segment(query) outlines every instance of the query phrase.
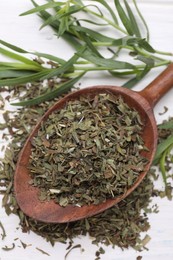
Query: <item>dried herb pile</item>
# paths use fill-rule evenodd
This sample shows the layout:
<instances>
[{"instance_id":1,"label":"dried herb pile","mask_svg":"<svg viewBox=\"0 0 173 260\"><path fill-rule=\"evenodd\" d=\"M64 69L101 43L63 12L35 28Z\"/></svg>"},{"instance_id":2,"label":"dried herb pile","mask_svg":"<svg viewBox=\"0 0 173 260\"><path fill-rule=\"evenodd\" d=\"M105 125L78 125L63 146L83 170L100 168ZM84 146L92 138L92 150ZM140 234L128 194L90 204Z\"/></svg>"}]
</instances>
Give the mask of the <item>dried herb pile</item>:
<instances>
[{"instance_id":1,"label":"dried herb pile","mask_svg":"<svg viewBox=\"0 0 173 260\"><path fill-rule=\"evenodd\" d=\"M29 183L41 189L40 196L40 200L53 199L62 206L70 204L81 206L87 204L99 204L107 199L121 195L129 189L133 184L146 165L147 159L140 155L142 150L147 150L141 137L142 127L142 123L139 113L125 103L122 97L103 93L91 98L82 96L77 100L70 101L63 109L53 112L42 125L39 130L37 135L32 139L32 152L30 158L29 168L32 179Z\"/></svg>"},{"instance_id":2,"label":"dried herb pile","mask_svg":"<svg viewBox=\"0 0 173 260\"><path fill-rule=\"evenodd\" d=\"M151 208L150 203L152 196L156 196L160 193L154 190L152 177L153 175L152 171L147 176L138 188L127 198L116 206L96 216L87 219L66 224L47 224L36 221L28 217L21 212L16 202L13 191L13 179L16 162L20 151L31 129L46 110L47 110L51 103L46 102L31 108L20 108L16 113L4 112L4 118L6 122L0 124L2 130L7 128L10 132L9 136L4 134L4 138L13 137L5 153L5 157L1 160L0 167L0 189L3 196L3 207L5 208L7 215L16 214L19 216L21 228L25 232L32 230L39 235L42 236L53 245L57 242L61 242L65 243L70 240L73 241L73 238L79 235L84 235L89 234L92 238L92 243L96 244L100 246L100 243L107 245L116 246L123 248L133 247L138 250L140 250L145 247L150 238L147 235L143 240L141 237L141 232L149 230L150 225L148 221L147 212L157 212L157 207ZM10 91L16 96L20 97L21 93L17 92L17 87ZM37 92L41 91L42 86L37 84ZM171 199L172 189L169 185L169 197ZM162 196L168 195L163 192L162 191ZM29 95L33 95L33 92L26 94ZM21 85L21 90L25 88ZM53 89L53 85L51 81L51 85ZM166 135L163 137L167 138Z\"/></svg>"}]
</instances>

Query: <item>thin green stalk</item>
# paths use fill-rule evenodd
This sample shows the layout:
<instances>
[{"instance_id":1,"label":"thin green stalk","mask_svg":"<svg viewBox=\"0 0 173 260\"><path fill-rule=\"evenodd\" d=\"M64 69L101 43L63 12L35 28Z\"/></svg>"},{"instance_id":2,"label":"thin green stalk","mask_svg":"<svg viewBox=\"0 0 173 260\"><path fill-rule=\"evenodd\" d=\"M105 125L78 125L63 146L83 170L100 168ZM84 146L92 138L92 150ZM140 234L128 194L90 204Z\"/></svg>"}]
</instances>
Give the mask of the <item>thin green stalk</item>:
<instances>
[{"instance_id":1,"label":"thin green stalk","mask_svg":"<svg viewBox=\"0 0 173 260\"><path fill-rule=\"evenodd\" d=\"M148 42L150 38L150 36L149 29L147 24L144 18L139 9L137 5L136 0L133 0L133 2L137 11L137 12L143 23L146 29L146 36Z\"/></svg>"},{"instance_id":2,"label":"thin green stalk","mask_svg":"<svg viewBox=\"0 0 173 260\"><path fill-rule=\"evenodd\" d=\"M97 47L113 47L114 45L114 43L112 42L92 42L93 45ZM160 51L155 49L155 53L158 54L168 56L173 56L173 53L169 52ZM141 54L146 55L150 55L151 58L151 54L150 54L146 52L142 49L138 47L136 47L136 51L137 49ZM130 50L134 50L135 49L131 46L125 45L120 45L117 47L121 48L125 48ZM163 58L156 56L152 56L159 60L164 60Z\"/></svg>"},{"instance_id":3,"label":"thin green stalk","mask_svg":"<svg viewBox=\"0 0 173 260\"><path fill-rule=\"evenodd\" d=\"M114 46L112 42L92 42L94 46L99 47L110 47Z\"/></svg>"},{"instance_id":4,"label":"thin green stalk","mask_svg":"<svg viewBox=\"0 0 173 260\"><path fill-rule=\"evenodd\" d=\"M88 61L84 60L79 60L81 61L76 61L75 65L76 64L85 65L92 64Z\"/></svg>"},{"instance_id":5,"label":"thin green stalk","mask_svg":"<svg viewBox=\"0 0 173 260\"><path fill-rule=\"evenodd\" d=\"M159 63L155 63L152 67L153 68L159 67L167 65L171 63L171 61L167 60L164 61ZM140 69L146 67L142 65L137 65L136 68Z\"/></svg>"},{"instance_id":6,"label":"thin green stalk","mask_svg":"<svg viewBox=\"0 0 173 260\"><path fill-rule=\"evenodd\" d=\"M167 56L173 56L173 53L169 52L160 51L155 49L155 51L158 55L159 54Z\"/></svg>"},{"instance_id":7,"label":"thin green stalk","mask_svg":"<svg viewBox=\"0 0 173 260\"><path fill-rule=\"evenodd\" d=\"M104 16L102 16L95 12L87 8L85 10L89 13L94 15L105 21L110 25L116 29L127 35L128 35L127 31L122 28L118 25L113 22L109 19Z\"/></svg>"},{"instance_id":8,"label":"thin green stalk","mask_svg":"<svg viewBox=\"0 0 173 260\"><path fill-rule=\"evenodd\" d=\"M161 64L168 64L172 61L170 60L166 60L160 57L147 52L141 48L137 47L135 47L135 49L138 53L139 54L140 54L146 57L151 58L155 60L161 61L160 65ZM93 43L94 46L100 46L100 47L102 46L113 47L114 45L112 43L108 42L103 42L103 45L102 44L102 43L98 42L97 43ZM131 51L134 51L134 47L126 45L119 45L119 48L124 49L122 48L127 49ZM155 53L164 55L171 56L171 53L167 52L163 52L155 51Z\"/></svg>"},{"instance_id":9,"label":"thin green stalk","mask_svg":"<svg viewBox=\"0 0 173 260\"><path fill-rule=\"evenodd\" d=\"M75 70L80 71L87 71L85 72L90 71L106 71L109 69L106 67L94 66L94 65L90 67L85 67L75 66Z\"/></svg>"},{"instance_id":10,"label":"thin green stalk","mask_svg":"<svg viewBox=\"0 0 173 260\"><path fill-rule=\"evenodd\" d=\"M153 55L138 47L136 47L136 49L138 52L140 54L144 56L149 58L153 58L155 60L161 61L162 64L162 61L164 65L166 61L166 64L168 64L172 61L168 60L166 60L158 56L154 55Z\"/></svg>"},{"instance_id":11,"label":"thin green stalk","mask_svg":"<svg viewBox=\"0 0 173 260\"><path fill-rule=\"evenodd\" d=\"M108 67L101 66L97 66L91 63L90 62L91 66L87 66L88 64L88 62L86 66L82 66L74 65L74 71L76 72L70 73L66 73L62 75L65 77L74 77L79 74L78 73L78 72L82 72L97 71L112 71L112 69L108 69ZM140 70L145 68L146 65L136 65L135 68L137 69L129 71L128 70L128 75L133 74ZM154 68L166 65L167 65L172 61L166 61L165 59L165 61L158 63L157 63L152 67ZM117 68L116 70L118 70Z\"/></svg>"}]
</instances>

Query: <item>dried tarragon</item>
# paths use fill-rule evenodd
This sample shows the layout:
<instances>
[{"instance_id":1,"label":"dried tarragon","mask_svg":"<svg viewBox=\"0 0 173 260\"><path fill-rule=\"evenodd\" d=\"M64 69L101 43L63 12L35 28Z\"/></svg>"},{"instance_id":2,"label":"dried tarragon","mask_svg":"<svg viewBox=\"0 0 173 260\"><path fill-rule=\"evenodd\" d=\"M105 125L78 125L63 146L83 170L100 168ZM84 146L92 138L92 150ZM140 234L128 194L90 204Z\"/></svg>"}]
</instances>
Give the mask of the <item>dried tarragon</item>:
<instances>
[{"instance_id":1,"label":"dried tarragon","mask_svg":"<svg viewBox=\"0 0 173 260\"><path fill-rule=\"evenodd\" d=\"M62 206L70 204L81 206L85 204L98 204L106 200L120 195L127 191L128 188L132 186L143 170L147 162L146 158L141 155L141 151L146 148L142 139L141 134L143 126L138 112L127 105L121 96L116 96L112 94L105 93L99 94L92 98L81 96L79 100L75 100L69 101L63 109L53 112L42 125L39 130L37 135L32 139L32 153L30 157L30 161L29 168L32 179L29 183L40 188L40 192L39 196L40 200L46 200L53 199Z\"/></svg>"},{"instance_id":2,"label":"dried tarragon","mask_svg":"<svg viewBox=\"0 0 173 260\"><path fill-rule=\"evenodd\" d=\"M73 245L73 239L79 235L84 235L88 234L93 238L91 243L98 244L102 244L121 247L122 248L132 247L138 250L140 250L142 246L141 232L148 230L150 226L146 214L141 211L148 211L149 204L153 193L153 184L150 179L150 175L149 173L139 187L125 200L111 209L106 210L105 212L94 217L83 220L65 224L48 224L36 221L30 218L23 213L18 206L14 194L13 180L17 160L24 143L29 134L30 130L35 126L35 124L44 113L55 101L51 102L45 102L31 108L20 108L8 121L8 125L13 131L13 135L9 135L12 139L0 164L0 174L1 178L0 183L3 183L3 205L8 215L13 214L18 215L23 232L28 232L31 230L43 237L53 245L57 242L67 243L70 240ZM20 100L21 91L17 93L17 89L14 89L16 98L17 96ZM36 92L42 90L42 85L37 84L36 88ZM29 92L30 90L28 87L28 97L33 95L33 91Z\"/></svg>"},{"instance_id":3,"label":"dried tarragon","mask_svg":"<svg viewBox=\"0 0 173 260\"><path fill-rule=\"evenodd\" d=\"M96 216L83 220L65 224L50 224L39 222L26 216L20 209L17 204L14 194L14 189L13 185L14 173L17 159L25 141L28 136L30 131L39 119L55 101L49 102L45 102L31 108L22 108L10 117L7 123L9 128L13 130L13 134L8 135L12 138L4 156L0 161L0 184L2 184L3 204L7 214L16 214L20 220L20 225L24 233L31 230L43 237L53 245L57 242L68 243L70 239L71 247L73 244L73 239L79 235L84 235L89 234L92 238L92 243L97 244L100 249L100 244L122 247L122 249L131 247L140 250L146 245L146 239L141 239L142 232L146 232L150 227L147 215L152 212L158 212L151 209L150 202L153 196L159 195L157 191L153 190L153 181L150 177L154 174L150 171L137 189L126 199L117 205ZM19 100L20 98L21 92L14 88L12 91ZM42 84L36 84L36 91L41 92L42 88ZM34 94L28 87L27 94L28 98Z\"/></svg>"}]
</instances>

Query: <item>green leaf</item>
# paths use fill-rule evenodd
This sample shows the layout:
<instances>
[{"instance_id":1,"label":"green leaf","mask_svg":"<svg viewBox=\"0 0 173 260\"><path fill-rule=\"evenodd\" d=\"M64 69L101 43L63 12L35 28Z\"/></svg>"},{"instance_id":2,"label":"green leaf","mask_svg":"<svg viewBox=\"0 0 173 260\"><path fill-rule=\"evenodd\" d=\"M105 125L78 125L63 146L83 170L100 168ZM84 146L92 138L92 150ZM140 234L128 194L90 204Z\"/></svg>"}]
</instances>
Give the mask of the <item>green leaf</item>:
<instances>
[{"instance_id":1,"label":"green leaf","mask_svg":"<svg viewBox=\"0 0 173 260\"><path fill-rule=\"evenodd\" d=\"M99 57L104 58L102 56L92 43L92 41L91 41L89 36L82 32L81 35L83 39L83 40L86 44L87 49L90 49L93 53L94 54Z\"/></svg>"},{"instance_id":2,"label":"green leaf","mask_svg":"<svg viewBox=\"0 0 173 260\"><path fill-rule=\"evenodd\" d=\"M39 57L43 57L47 59L55 61L61 64L65 63L66 61L62 59L52 55L43 53L35 52L30 52L18 47L19 46L16 46L2 40L0 40L0 43L9 48L19 53L30 54L34 54L34 55ZM33 61L30 61L35 64L36 63L38 65L40 65Z\"/></svg>"},{"instance_id":3,"label":"green leaf","mask_svg":"<svg viewBox=\"0 0 173 260\"><path fill-rule=\"evenodd\" d=\"M149 40L149 30L146 22L138 7L136 1L137 0L133 0L134 5L139 16L145 27L146 31L146 36L148 42Z\"/></svg>"},{"instance_id":4,"label":"green leaf","mask_svg":"<svg viewBox=\"0 0 173 260\"><path fill-rule=\"evenodd\" d=\"M53 99L58 96L69 91L73 86L85 73L84 72L79 75L79 76L74 78L74 79L69 80L69 81L59 85L56 89L43 95L40 95L40 96L30 100L22 101L17 103L13 103L10 105L19 106L30 106L38 104L43 102L46 101Z\"/></svg>"},{"instance_id":5,"label":"green leaf","mask_svg":"<svg viewBox=\"0 0 173 260\"><path fill-rule=\"evenodd\" d=\"M60 22L58 34L58 37L62 36L65 32L69 30L69 28L70 20L66 17L62 17L64 18L58 19Z\"/></svg>"},{"instance_id":6,"label":"green leaf","mask_svg":"<svg viewBox=\"0 0 173 260\"><path fill-rule=\"evenodd\" d=\"M163 123L159 125L158 126L159 129L173 129L173 120L165 123Z\"/></svg>"},{"instance_id":7,"label":"green leaf","mask_svg":"<svg viewBox=\"0 0 173 260\"><path fill-rule=\"evenodd\" d=\"M136 36L141 38L141 36L139 28L134 15L127 1L125 0L124 1L128 14L131 24L131 26L133 29L133 31Z\"/></svg>"},{"instance_id":8,"label":"green leaf","mask_svg":"<svg viewBox=\"0 0 173 260\"><path fill-rule=\"evenodd\" d=\"M162 155L162 154L169 146L173 144L173 135L170 135L167 139L163 141L158 145L154 160L153 161L154 164L157 164Z\"/></svg>"},{"instance_id":9,"label":"green leaf","mask_svg":"<svg viewBox=\"0 0 173 260\"><path fill-rule=\"evenodd\" d=\"M41 67L38 63L24 57L13 52L12 52L0 47L0 53L4 55L5 55L5 56L10 58L21 62L26 64L33 65L38 68L39 66L39 68Z\"/></svg>"},{"instance_id":10,"label":"green leaf","mask_svg":"<svg viewBox=\"0 0 173 260\"><path fill-rule=\"evenodd\" d=\"M113 40L112 45L113 46L132 46L133 48L140 47L149 52L154 53L155 51L152 47L146 40L147 39L143 39L135 37L129 36L125 36L125 37Z\"/></svg>"},{"instance_id":11,"label":"green leaf","mask_svg":"<svg viewBox=\"0 0 173 260\"><path fill-rule=\"evenodd\" d=\"M97 32L93 30L82 26L72 25L71 28L72 29L78 32L82 32L87 34L88 35L92 38L96 40L96 41L103 42L111 42L115 40L112 38L99 33L100 32Z\"/></svg>"},{"instance_id":12,"label":"green leaf","mask_svg":"<svg viewBox=\"0 0 173 260\"><path fill-rule=\"evenodd\" d=\"M57 15L50 15L47 19L43 19L46 21L41 25L40 29L41 29L47 26L48 25L56 24L54 23L57 22L56 25L59 27L55 29L57 30L58 28L58 35L59 33L59 28L61 23L59 19L59 15L55 14Z\"/></svg>"},{"instance_id":13,"label":"green leaf","mask_svg":"<svg viewBox=\"0 0 173 260\"><path fill-rule=\"evenodd\" d=\"M146 75L151 69L151 68L147 66L143 69L145 70L143 70L138 73L137 74L135 77L126 82L126 83L122 85L122 87L129 88L133 88L140 80L146 76Z\"/></svg>"},{"instance_id":14,"label":"green leaf","mask_svg":"<svg viewBox=\"0 0 173 260\"><path fill-rule=\"evenodd\" d=\"M0 39L0 44L1 44L19 53L26 53L28 52L23 49L9 43L5 41L1 40Z\"/></svg>"},{"instance_id":15,"label":"green leaf","mask_svg":"<svg viewBox=\"0 0 173 260\"><path fill-rule=\"evenodd\" d=\"M78 19L78 21L82 22L80 21L94 25L101 26L108 26L108 23L107 22L103 23L104 22L100 23L92 20L86 19L80 19L82 18Z\"/></svg>"},{"instance_id":16,"label":"green leaf","mask_svg":"<svg viewBox=\"0 0 173 260\"><path fill-rule=\"evenodd\" d=\"M132 46L135 48L138 47L140 47L149 52L154 53L155 51L153 47L145 40L147 39L136 38L138 37L125 36L127 37L122 38L123 42L122 44Z\"/></svg>"},{"instance_id":17,"label":"green leaf","mask_svg":"<svg viewBox=\"0 0 173 260\"><path fill-rule=\"evenodd\" d=\"M49 60L50 61L52 61L57 62L57 63L62 65L66 63L66 60L63 59L53 55L44 53L36 52L34 52L30 54L33 54L41 58L45 58Z\"/></svg>"},{"instance_id":18,"label":"green leaf","mask_svg":"<svg viewBox=\"0 0 173 260\"><path fill-rule=\"evenodd\" d=\"M18 62L19 63L15 62L0 62L0 70L3 70L9 68L7 69L16 70L20 70L18 69L23 70L38 71L42 70L44 68L39 66L40 67L38 67L34 65L20 63Z\"/></svg>"},{"instance_id":19,"label":"green leaf","mask_svg":"<svg viewBox=\"0 0 173 260\"><path fill-rule=\"evenodd\" d=\"M0 87L3 86L12 86L20 84L28 83L29 82L33 82L39 80L44 77L48 74L48 70L44 69L46 70L40 71L42 72L33 73L30 75L25 75L18 78L10 79L7 78L7 79L0 80Z\"/></svg>"},{"instance_id":20,"label":"green leaf","mask_svg":"<svg viewBox=\"0 0 173 260\"><path fill-rule=\"evenodd\" d=\"M134 32L132 28L130 19L128 17L125 12L123 8L120 4L119 0L114 0L115 5L117 9L119 16L121 20L129 35L134 35Z\"/></svg>"},{"instance_id":21,"label":"green leaf","mask_svg":"<svg viewBox=\"0 0 173 260\"><path fill-rule=\"evenodd\" d=\"M84 50L86 48L82 46L80 50L76 53L64 64L60 67L51 71L50 73L46 75L47 76L42 78L42 79L49 78L56 76L57 76L61 75L60 76L64 73L68 71L69 72L70 70L70 72L74 71L74 67L73 66L78 59L80 55L80 52L81 54Z\"/></svg>"},{"instance_id":22,"label":"green leaf","mask_svg":"<svg viewBox=\"0 0 173 260\"><path fill-rule=\"evenodd\" d=\"M155 53L155 49L149 44L150 43L145 40L147 39L138 39L139 48L140 47L141 47L147 51L153 53Z\"/></svg>"},{"instance_id":23,"label":"green leaf","mask_svg":"<svg viewBox=\"0 0 173 260\"><path fill-rule=\"evenodd\" d=\"M146 64L147 66L152 67L155 65L155 62L153 58L144 56L142 55L138 55L136 58L136 60L139 60Z\"/></svg>"},{"instance_id":24,"label":"green leaf","mask_svg":"<svg viewBox=\"0 0 173 260\"><path fill-rule=\"evenodd\" d=\"M118 20L114 12L111 7L106 1L102 0L92 0L99 3L101 3L104 7L105 5L105 7L110 13L116 25L117 23L118 25Z\"/></svg>"},{"instance_id":25,"label":"green leaf","mask_svg":"<svg viewBox=\"0 0 173 260\"><path fill-rule=\"evenodd\" d=\"M77 37L70 32L64 32L63 36L62 34L62 38L63 38L68 42L76 49L80 48L81 45L78 42L74 37ZM56 21L51 22L49 26L58 34L60 22L56 20ZM45 21L51 17L51 13L50 15L47 11L44 11L40 12L39 16Z\"/></svg>"},{"instance_id":26,"label":"green leaf","mask_svg":"<svg viewBox=\"0 0 173 260\"><path fill-rule=\"evenodd\" d=\"M135 67L135 66L127 62L113 60L111 59L101 58L97 56L95 56L92 52L88 51L86 51L77 55L79 55L81 57L101 67L106 67L107 69L107 70L124 69L134 69Z\"/></svg>"},{"instance_id":27,"label":"green leaf","mask_svg":"<svg viewBox=\"0 0 173 260\"><path fill-rule=\"evenodd\" d=\"M86 6L78 7L80 6L72 6L70 7L69 8L67 12L67 10L62 13L62 9L58 10L60 11L58 12L54 15L52 15L45 21L41 27L41 29L46 26L50 24L55 21L59 21L60 23L59 28L60 32L59 30L59 35L62 35L61 31L63 31L63 32L67 30L68 30L69 24L68 22L71 22L71 17L69 16L80 11L86 8Z\"/></svg>"},{"instance_id":28,"label":"green leaf","mask_svg":"<svg viewBox=\"0 0 173 260\"><path fill-rule=\"evenodd\" d=\"M167 183L166 179L166 175L165 162L167 151L163 152L163 156L162 154L160 161L159 162L159 167L162 174L162 177L165 184Z\"/></svg>"},{"instance_id":29,"label":"green leaf","mask_svg":"<svg viewBox=\"0 0 173 260\"><path fill-rule=\"evenodd\" d=\"M43 11L47 9L53 8L59 6L57 7L64 5L64 3L62 2L52 2L42 5L39 6L38 4L37 7L33 8L32 9L21 14L19 15L22 16L27 15Z\"/></svg>"},{"instance_id":30,"label":"green leaf","mask_svg":"<svg viewBox=\"0 0 173 260\"><path fill-rule=\"evenodd\" d=\"M1 71L0 72L0 79L11 78L16 78L24 76L27 76L32 74L34 73L30 71L10 70L11 69L7 70L9 69Z\"/></svg>"},{"instance_id":31,"label":"green leaf","mask_svg":"<svg viewBox=\"0 0 173 260\"><path fill-rule=\"evenodd\" d=\"M166 169L165 165L166 163L166 157L169 156L170 153L173 147L173 144L171 144L163 153L160 159L159 164L160 170L162 174L163 180L166 186L167 182Z\"/></svg>"}]
</instances>

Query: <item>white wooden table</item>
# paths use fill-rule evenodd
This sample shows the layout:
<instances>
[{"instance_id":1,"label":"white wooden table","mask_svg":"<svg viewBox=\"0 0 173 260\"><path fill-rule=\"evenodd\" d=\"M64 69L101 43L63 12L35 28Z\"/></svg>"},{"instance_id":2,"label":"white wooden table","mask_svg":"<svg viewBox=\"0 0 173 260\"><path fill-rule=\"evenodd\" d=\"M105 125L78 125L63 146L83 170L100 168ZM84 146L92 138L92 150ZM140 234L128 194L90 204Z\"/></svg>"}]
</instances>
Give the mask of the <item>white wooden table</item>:
<instances>
[{"instance_id":1,"label":"white wooden table","mask_svg":"<svg viewBox=\"0 0 173 260\"><path fill-rule=\"evenodd\" d=\"M33 7L29 0L0 0L0 38L22 48L30 50L35 50L56 55L63 58L67 58L71 56L73 52L69 45L61 40L57 40L56 36L47 27L43 30L39 31L40 19L35 15L23 17L19 17L19 14ZM135 252L133 249L122 251L118 248L113 249L110 247L105 247L106 253L100 257L103 260L134 260L139 255L143 256L142 260L173 260L173 202L166 199L155 199L153 203L158 202L160 213L149 215L151 227L148 233L152 238L150 242L147 246L149 250L141 252ZM23 259L28 260L32 259L35 260L54 259L63 260L66 253L66 245L61 244L57 244L53 247L42 238L33 233L27 234L22 233L21 228L17 229L19 219L13 215L7 216L0 205L0 220L3 223L7 233L7 236L3 242L0 236L0 260L19 260ZM173 0L143 0L138 2L141 10L148 23L151 34L151 43L157 49L173 52ZM95 259L96 246L92 245L88 237L80 237L74 241L80 243L85 250L82 254L79 249L73 250L68 257L68 260L75 260L79 259L86 260L91 260ZM165 118L169 116L173 116L173 88L159 103L154 110L157 122L161 122ZM91 74L82 80L82 86L92 85L102 83L113 84L118 85L122 83L121 80L117 80L108 78L101 78L96 75ZM27 244L32 244L25 249L18 247L20 240L13 251L5 252L1 248L6 245L11 245L17 237ZM163 70L163 68L158 68L150 73L136 88L136 90L141 89L147 84ZM50 256L44 255L37 251L36 247L43 249L50 254ZM165 115L160 116L159 113L164 111L164 105L169 108ZM37 3L44 3L41 0ZM4 59L0 55L0 60ZM0 145L2 145L2 140L0 140Z\"/></svg>"}]
</instances>

